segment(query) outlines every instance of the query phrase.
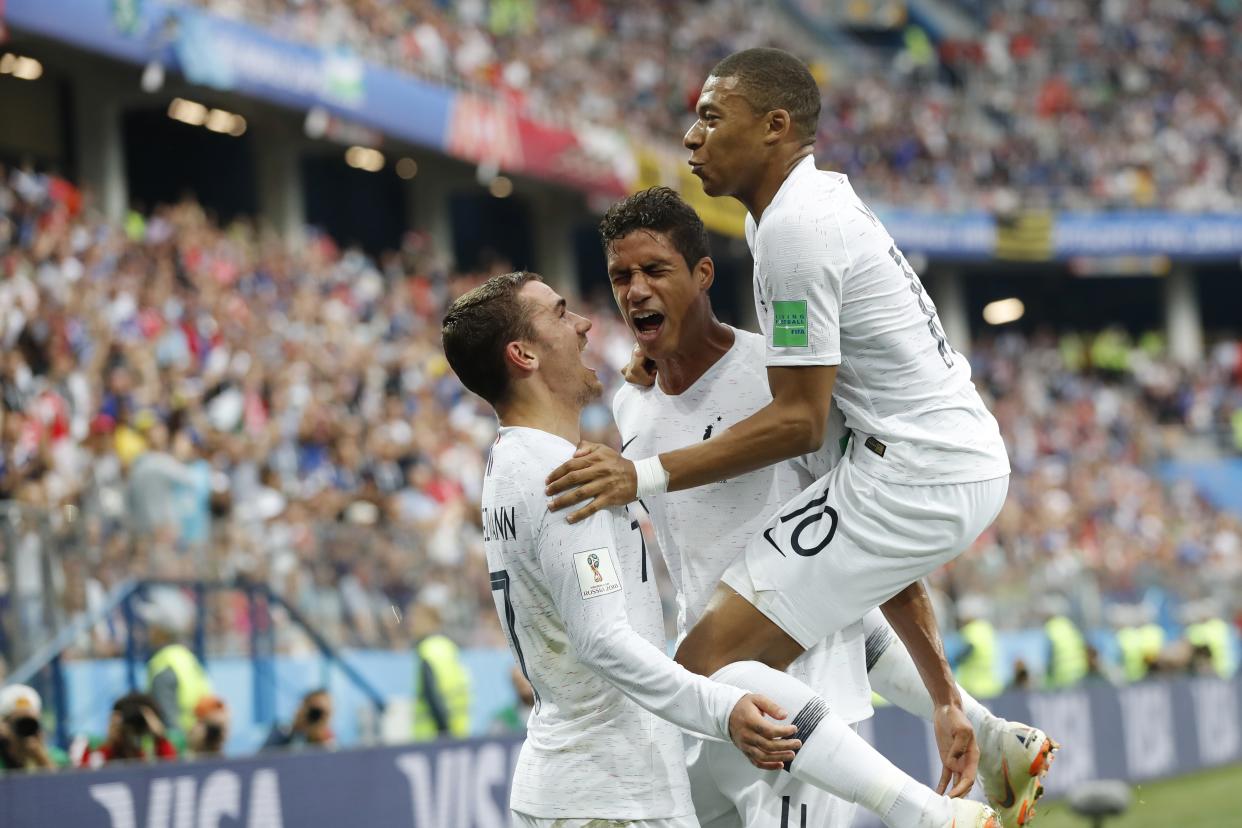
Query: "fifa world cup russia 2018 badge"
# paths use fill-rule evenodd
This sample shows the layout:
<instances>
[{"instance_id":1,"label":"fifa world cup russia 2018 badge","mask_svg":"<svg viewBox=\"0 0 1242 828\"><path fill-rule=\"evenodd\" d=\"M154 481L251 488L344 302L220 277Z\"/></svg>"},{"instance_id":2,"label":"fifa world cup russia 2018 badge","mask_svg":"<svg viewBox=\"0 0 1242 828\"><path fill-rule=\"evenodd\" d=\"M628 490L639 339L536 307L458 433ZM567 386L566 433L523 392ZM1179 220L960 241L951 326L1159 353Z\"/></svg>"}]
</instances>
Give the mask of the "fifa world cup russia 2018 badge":
<instances>
[{"instance_id":1,"label":"fifa world cup russia 2018 badge","mask_svg":"<svg viewBox=\"0 0 1242 828\"><path fill-rule=\"evenodd\" d=\"M624 590L617 571L614 559L607 546L573 553L573 565L581 592L581 596L584 600L599 597Z\"/></svg>"}]
</instances>

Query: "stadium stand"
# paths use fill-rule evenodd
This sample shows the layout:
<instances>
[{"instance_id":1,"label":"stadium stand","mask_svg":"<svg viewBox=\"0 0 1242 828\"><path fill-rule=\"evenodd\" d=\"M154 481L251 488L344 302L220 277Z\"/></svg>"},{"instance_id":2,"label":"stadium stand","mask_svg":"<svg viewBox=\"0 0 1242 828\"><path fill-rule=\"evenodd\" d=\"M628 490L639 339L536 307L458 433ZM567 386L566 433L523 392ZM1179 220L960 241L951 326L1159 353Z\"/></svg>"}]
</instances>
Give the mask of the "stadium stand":
<instances>
[{"instance_id":1,"label":"stadium stand","mask_svg":"<svg viewBox=\"0 0 1242 828\"><path fill-rule=\"evenodd\" d=\"M458 385L438 350L438 320L446 304L484 275L446 271L424 237L411 231L405 248L374 261L323 236L293 255L243 221L219 228L190 200L111 226L81 207L79 191L62 179L14 168L0 192L0 225L11 245L4 288L11 310L4 320L5 447L0 494L34 513L76 509L75 534L59 573L11 585L28 645L43 621L44 588L64 583L58 617L92 605L121 577L257 577L280 589L325 630L352 646L408 647L390 605L406 613L416 597L450 608L448 627L466 644L498 643L474 503L494 425L492 416ZM1036 606L1031 589L1079 592L1090 623L1104 623L1106 603L1139 601L1148 587L1167 591L1174 602L1230 591L1242 572L1242 527L1236 515L1217 510L1186 485L1167 487L1150 468L1194 433L1221 435L1242 405L1242 345L1223 341L1199 371L1186 372L1164 359L1157 336L1143 348L1109 331L1098 336L1006 336L974 347L975 381L989 392L1016 470L1007 508L973 553L945 573L943 586L950 595L987 589L1013 606ZM592 349L615 388L632 340L611 307L596 305ZM245 619L222 609L212 617L223 650L238 649ZM597 404L586 415L594 437L616 442L607 410ZM121 649L116 634L96 643L104 654ZM1012 612L1012 626L1038 619Z\"/></svg>"},{"instance_id":2,"label":"stadium stand","mask_svg":"<svg viewBox=\"0 0 1242 828\"><path fill-rule=\"evenodd\" d=\"M1242 20L1229 3L1161 2L961 3L979 25L970 35L943 39L915 59L883 61L863 50L850 50L848 60L826 61L833 52L797 34L778 12L736 0L694 3L508 0L502 3L367 2L239 3L228 0L194 0L214 12L256 21L276 31L327 47L344 47L401 69L493 92L530 110L670 137L682 135L700 80L715 62L736 49L773 44L803 52L825 86L820 163L855 177L864 196L891 204L953 209L1088 209L1160 206L1190 213L1234 209L1242 203L1242 101L1229 81L1242 71Z\"/></svg>"}]
</instances>

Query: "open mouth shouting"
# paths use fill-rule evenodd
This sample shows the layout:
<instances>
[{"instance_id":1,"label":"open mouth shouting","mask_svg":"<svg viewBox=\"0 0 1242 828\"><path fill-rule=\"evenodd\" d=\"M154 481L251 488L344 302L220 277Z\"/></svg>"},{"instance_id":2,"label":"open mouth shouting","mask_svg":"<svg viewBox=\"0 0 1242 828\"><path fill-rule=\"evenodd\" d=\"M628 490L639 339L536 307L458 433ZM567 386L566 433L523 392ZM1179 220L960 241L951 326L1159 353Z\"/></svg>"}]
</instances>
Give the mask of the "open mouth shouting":
<instances>
[{"instance_id":1,"label":"open mouth shouting","mask_svg":"<svg viewBox=\"0 0 1242 828\"><path fill-rule=\"evenodd\" d=\"M665 316L660 312L644 310L635 312L630 316L638 340L642 343L648 343L653 341L659 336L664 324Z\"/></svg>"}]
</instances>

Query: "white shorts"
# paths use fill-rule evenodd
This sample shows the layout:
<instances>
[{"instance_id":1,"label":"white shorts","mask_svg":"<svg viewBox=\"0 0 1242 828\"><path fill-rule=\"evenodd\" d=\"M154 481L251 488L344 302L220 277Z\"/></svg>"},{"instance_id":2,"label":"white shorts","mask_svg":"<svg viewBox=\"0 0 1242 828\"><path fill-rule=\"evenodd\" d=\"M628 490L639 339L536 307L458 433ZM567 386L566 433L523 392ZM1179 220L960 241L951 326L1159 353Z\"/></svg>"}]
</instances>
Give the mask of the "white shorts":
<instances>
[{"instance_id":1,"label":"white shorts","mask_svg":"<svg viewBox=\"0 0 1242 828\"><path fill-rule=\"evenodd\" d=\"M830 471L782 507L724 574L721 580L742 595L806 649L852 623L917 580L934 571L966 550L999 513L1007 492L1008 476L972 483L932 485L902 485L880 480L859 469L849 453Z\"/></svg>"},{"instance_id":2,"label":"white shorts","mask_svg":"<svg viewBox=\"0 0 1242 828\"><path fill-rule=\"evenodd\" d=\"M581 818L554 818L534 817L511 809L510 828L700 828L700 822L693 816L646 820L616 820Z\"/></svg>"},{"instance_id":3,"label":"white shorts","mask_svg":"<svg viewBox=\"0 0 1242 828\"><path fill-rule=\"evenodd\" d=\"M785 771L762 771L754 767L741 752L729 744L694 740L687 750L688 769L695 809L702 828L851 828L856 806L821 789L797 780Z\"/></svg>"}]
</instances>

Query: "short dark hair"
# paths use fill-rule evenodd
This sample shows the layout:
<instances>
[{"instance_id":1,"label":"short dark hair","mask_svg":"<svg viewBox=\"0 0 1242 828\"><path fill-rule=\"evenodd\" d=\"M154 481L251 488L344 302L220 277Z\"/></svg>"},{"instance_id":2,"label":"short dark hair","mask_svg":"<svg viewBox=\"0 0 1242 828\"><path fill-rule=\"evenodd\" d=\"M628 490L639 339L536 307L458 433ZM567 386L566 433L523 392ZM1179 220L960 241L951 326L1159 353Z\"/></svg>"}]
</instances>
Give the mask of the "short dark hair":
<instances>
[{"instance_id":1,"label":"short dark hair","mask_svg":"<svg viewBox=\"0 0 1242 828\"><path fill-rule=\"evenodd\" d=\"M755 112L764 113L779 109L788 111L801 138L810 139L815 137L821 106L821 98L817 82L804 62L786 51L773 48L751 48L732 54L716 64L709 75L720 78L735 77L739 80L738 93L745 97Z\"/></svg>"},{"instance_id":2,"label":"short dark hair","mask_svg":"<svg viewBox=\"0 0 1242 828\"><path fill-rule=\"evenodd\" d=\"M142 708L150 709L162 723L167 724L164 720L164 714L155 698L152 694L139 691L132 691L116 699L111 711L121 714L123 718L135 718L143 715Z\"/></svg>"},{"instance_id":3,"label":"short dark hair","mask_svg":"<svg viewBox=\"0 0 1242 828\"><path fill-rule=\"evenodd\" d=\"M710 256L710 247L705 226L695 210L674 191L668 187L656 186L631 195L611 206L599 224L600 237L606 254L614 242L638 230L646 230L664 233L692 271L700 260Z\"/></svg>"},{"instance_id":4,"label":"short dark hair","mask_svg":"<svg viewBox=\"0 0 1242 828\"><path fill-rule=\"evenodd\" d=\"M442 322L442 342L446 359L465 387L495 406L504 402L509 392L509 375L504 360L505 347L512 341L535 339L528 305L517 297L519 292L527 282L543 280L536 274L524 270L495 276L453 301Z\"/></svg>"}]
</instances>

